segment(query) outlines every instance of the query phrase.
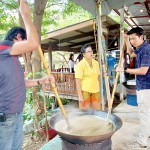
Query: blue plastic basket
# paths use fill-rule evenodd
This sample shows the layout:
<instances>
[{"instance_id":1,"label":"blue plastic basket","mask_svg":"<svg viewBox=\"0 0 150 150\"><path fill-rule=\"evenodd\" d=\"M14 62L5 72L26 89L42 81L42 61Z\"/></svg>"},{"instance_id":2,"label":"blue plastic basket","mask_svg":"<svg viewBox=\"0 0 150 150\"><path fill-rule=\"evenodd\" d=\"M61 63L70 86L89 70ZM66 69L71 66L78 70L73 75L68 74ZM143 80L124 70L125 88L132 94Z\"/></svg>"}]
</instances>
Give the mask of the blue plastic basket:
<instances>
[{"instance_id":1,"label":"blue plastic basket","mask_svg":"<svg viewBox=\"0 0 150 150\"><path fill-rule=\"evenodd\" d=\"M128 94L126 95L127 103L128 105L137 106L138 106L137 101L137 96L136 95L132 95Z\"/></svg>"}]
</instances>

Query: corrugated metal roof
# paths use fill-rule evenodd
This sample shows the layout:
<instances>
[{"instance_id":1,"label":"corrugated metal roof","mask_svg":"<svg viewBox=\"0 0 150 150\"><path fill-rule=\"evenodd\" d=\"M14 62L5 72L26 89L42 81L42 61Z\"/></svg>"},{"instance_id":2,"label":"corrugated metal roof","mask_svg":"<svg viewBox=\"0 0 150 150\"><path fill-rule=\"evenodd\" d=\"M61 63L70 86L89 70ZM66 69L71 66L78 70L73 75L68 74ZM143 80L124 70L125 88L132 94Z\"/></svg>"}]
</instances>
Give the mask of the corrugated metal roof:
<instances>
[{"instance_id":1,"label":"corrugated metal roof","mask_svg":"<svg viewBox=\"0 0 150 150\"><path fill-rule=\"evenodd\" d=\"M80 51L81 46L86 43L92 43L90 44L94 47L92 48L95 49L95 40L94 36L93 21L95 20L90 20L83 22L67 27L51 32L50 31L47 35L47 38L42 40L42 48L44 51L48 51L48 47L49 48L54 51L56 50L63 51L72 51L76 52ZM109 37L114 37L119 30L119 26L120 27L118 23L108 16L102 16L103 28L103 33Z\"/></svg>"},{"instance_id":2,"label":"corrugated metal roof","mask_svg":"<svg viewBox=\"0 0 150 150\"><path fill-rule=\"evenodd\" d=\"M94 20L90 20L64 28L51 32L47 34L47 39L43 40L42 41L42 48L46 51L47 51L49 47L51 50L74 51L79 51L80 47L85 43L92 43L94 42L93 21ZM118 8L122 6L123 4L127 4L124 8L125 14L125 22L132 28L137 26L141 26L144 29L147 36L150 40L150 0L103 0L103 9L105 6L109 8L107 9L106 7L106 10L114 8ZM114 38L119 32L119 27L118 23L114 21L114 20L107 16L102 16L102 20L103 24L105 27L104 29L108 28L109 34L108 32L108 36L111 40L112 36ZM92 13L94 13L95 9L95 0L71 0L77 3L75 4L79 4L84 8ZM120 12L117 10L114 11L120 16ZM113 5L117 5L116 7ZM95 46L95 44L92 45ZM128 5L131 4L133 5Z\"/></svg>"},{"instance_id":3,"label":"corrugated metal roof","mask_svg":"<svg viewBox=\"0 0 150 150\"><path fill-rule=\"evenodd\" d=\"M129 6L136 2L137 0L102 0L101 3L102 11L102 15L106 15L110 13L112 9L117 9L117 10L123 7L124 5ZM92 13L95 17L96 15L96 4L98 0L70 0L72 1L76 3L76 4L81 6L86 10L87 10ZM146 0L139 0L138 1L139 2L143 2Z\"/></svg>"},{"instance_id":4,"label":"corrugated metal roof","mask_svg":"<svg viewBox=\"0 0 150 150\"><path fill-rule=\"evenodd\" d=\"M130 6L126 7L125 8L126 16L127 20L131 22L132 27L134 27L139 26L143 28L147 36L147 40L148 38L150 41L150 0L147 0L142 3L138 2L137 2Z\"/></svg>"},{"instance_id":5,"label":"corrugated metal roof","mask_svg":"<svg viewBox=\"0 0 150 150\"><path fill-rule=\"evenodd\" d=\"M116 9L117 10L123 7L123 6L127 6L125 8L129 9L124 11L126 11L126 22L130 27L134 27L138 26L142 27L145 31L147 35L148 39L150 39L150 0L102 0L101 3L102 10L102 14L109 14L112 9ZM96 15L96 2L99 0L71 0L73 1L78 5L82 6L85 10L87 10L93 14L95 17ZM128 18L129 14L132 17Z\"/></svg>"}]
</instances>

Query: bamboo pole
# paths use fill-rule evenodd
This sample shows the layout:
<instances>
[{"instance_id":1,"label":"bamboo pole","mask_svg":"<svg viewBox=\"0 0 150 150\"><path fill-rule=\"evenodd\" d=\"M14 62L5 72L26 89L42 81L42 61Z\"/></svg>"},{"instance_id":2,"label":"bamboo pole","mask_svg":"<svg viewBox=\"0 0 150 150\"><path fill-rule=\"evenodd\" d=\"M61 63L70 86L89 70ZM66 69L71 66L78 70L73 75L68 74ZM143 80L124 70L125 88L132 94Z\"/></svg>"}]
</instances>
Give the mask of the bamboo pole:
<instances>
[{"instance_id":1,"label":"bamboo pole","mask_svg":"<svg viewBox=\"0 0 150 150\"><path fill-rule=\"evenodd\" d=\"M124 52L126 48L126 44L124 43L126 43L126 39L122 36L124 36L124 10L122 7L121 12L121 18L120 25L121 23L120 30L120 49L121 53L118 66L119 67L123 66L122 65L122 61L124 54ZM113 100L114 102L114 96L116 91L118 80L120 73L121 72L117 72L116 75L115 81L113 89L112 94L110 105L110 107L108 111L110 114L112 110ZM122 91L120 95L120 98L121 96L123 100L123 89L122 90ZM120 76L120 81L122 79Z\"/></svg>"},{"instance_id":2,"label":"bamboo pole","mask_svg":"<svg viewBox=\"0 0 150 150\"><path fill-rule=\"evenodd\" d=\"M114 97L116 90L117 85L119 76L120 74L120 72L117 72L116 74L115 81L112 93L112 95L110 103L110 107L108 111L109 115L111 112L114 99ZM119 61L118 67L121 67L121 63L124 55L124 52L126 48L125 42L126 44L126 39L124 39L124 42L121 49L122 49Z\"/></svg>"},{"instance_id":3,"label":"bamboo pole","mask_svg":"<svg viewBox=\"0 0 150 150\"><path fill-rule=\"evenodd\" d=\"M57 90L54 83L52 82L50 82L50 84L54 92L59 106L65 119L67 123L69 128L70 128L70 126L67 116L66 112L59 97ZM39 45L38 51L41 58L43 62L44 68L45 68L48 75L49 77L51 75L50 72L49 68L43 54L41 47Z\"/></svg>"}]
</instances>

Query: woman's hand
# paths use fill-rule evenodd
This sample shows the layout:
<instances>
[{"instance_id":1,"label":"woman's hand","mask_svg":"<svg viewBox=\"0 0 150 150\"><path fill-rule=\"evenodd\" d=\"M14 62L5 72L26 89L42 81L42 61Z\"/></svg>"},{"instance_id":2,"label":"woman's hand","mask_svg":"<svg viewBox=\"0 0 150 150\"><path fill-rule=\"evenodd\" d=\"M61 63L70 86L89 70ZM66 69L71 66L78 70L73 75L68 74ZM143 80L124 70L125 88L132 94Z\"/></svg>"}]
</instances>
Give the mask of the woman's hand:
<instances>
[{"instance_id":1,"label":"woman's hand","mask_svg":"<svg viewBox=\"0 0 150 150\"><path fill-rule=\"evenodd\" d=\"M84 102L83 96L79 96L79 100L80 102Z\"/></svg>"}]
</instances>

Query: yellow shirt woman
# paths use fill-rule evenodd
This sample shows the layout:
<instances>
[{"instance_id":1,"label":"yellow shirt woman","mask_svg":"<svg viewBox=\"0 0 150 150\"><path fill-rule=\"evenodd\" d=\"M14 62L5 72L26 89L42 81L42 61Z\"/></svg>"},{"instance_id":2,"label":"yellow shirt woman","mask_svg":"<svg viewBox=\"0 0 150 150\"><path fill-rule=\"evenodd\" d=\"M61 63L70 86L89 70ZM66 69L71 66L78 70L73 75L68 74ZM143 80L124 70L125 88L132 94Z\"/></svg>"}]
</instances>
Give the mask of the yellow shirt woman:
<instances>
[{"instance_id":1,"label":"yellow shirt woman","mask_svg":"<svg viewBox=\"0 0 150 150\"><path fill-rule=\"evenodd\" d=\"M79 108L84 109L90 108L94 109L101 110L100 94L99 79L100 72L99 65L98 61L94 60L93 57L93 53L92 49L90 45L86 44L81 49L81 53L82 53L84 58L76 65L75 70L75 74L77 89L79 100Z\"/></svg>"},{"instance_id":2,"label":"yellow shirt woman","mask_svg":"<svg viewBox=\"0 0 150 150\"><path fill-rule=\"evenodd\" d=\"M91 93L96 93L100 91L99 84L98 76L100 75L99 62L93 59L92 60L92 67L90 67L88 63L84 57L76 66L75 71L75 78L81 79L82 91L90 92Z\"/></svg>"}]
</instances>

